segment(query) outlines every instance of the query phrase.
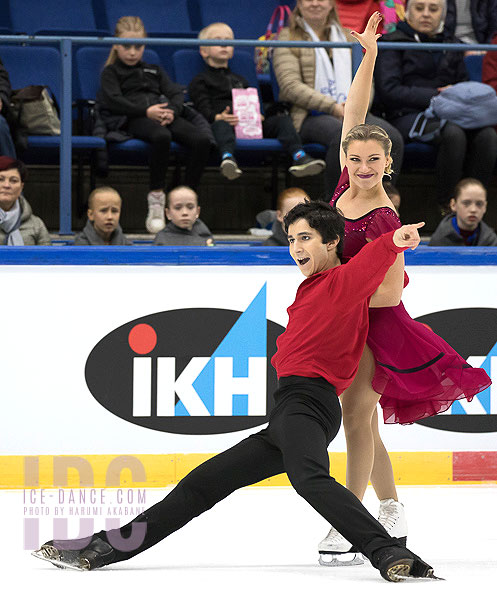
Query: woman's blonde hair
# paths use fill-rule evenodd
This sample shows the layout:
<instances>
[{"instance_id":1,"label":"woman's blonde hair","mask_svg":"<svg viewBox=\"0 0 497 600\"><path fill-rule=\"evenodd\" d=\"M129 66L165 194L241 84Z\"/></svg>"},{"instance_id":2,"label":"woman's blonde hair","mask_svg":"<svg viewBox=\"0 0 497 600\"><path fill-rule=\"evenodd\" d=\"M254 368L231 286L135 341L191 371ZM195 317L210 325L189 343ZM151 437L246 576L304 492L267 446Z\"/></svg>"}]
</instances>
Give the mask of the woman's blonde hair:
<instances>
[{"instance_id":1,"label":"woman's blonde hair","mask_svg":"<svg viewBox=\"0 0 497 600\"><path fill-rule=\"evenodd\" d=\"M342 148L346 156L347 154L350 143L354 141L365 141L373 140L379 143L384 151L386 157L389 158L391 154L392 143L386 131L378 125L366 124L359 124L361 125L354 126L346 135L342 143ZM385 166L385 173L389 175L393 172L392 165L392 160Z\"/></svg>"},{"instance_id":2,"label":"woman's blonde hair","mask_svg":"<svg viewBox=\"0 0 497 600\"><path fill-rule=\"evenodd\" d=\"M147 35L144 24L140 17L136 16L123 16L117 21L114 33L115 37L119 37L127 31L139 34L134 37L147 37ZM105 66L115 63L117 56L117 50L113 45L107 59Z\"/></svg>"},{"instance_id":3,"label":"woman's blonde hair","mask_svg":"<svg viewBox=\"0 0 497 600\"><path fill-rule=\"evenodd\" d=\"M293 10L289 20L290 39L303 39L303 35L304 31L298 22L298 18L303 19L299 6L298 0ZM329 36L331 24L336 22L343 31L343 27L340 20L335 2L333 1L333 5L328 15L326 24L325 35L328 39Z\"/></svg>"}]
</instances>

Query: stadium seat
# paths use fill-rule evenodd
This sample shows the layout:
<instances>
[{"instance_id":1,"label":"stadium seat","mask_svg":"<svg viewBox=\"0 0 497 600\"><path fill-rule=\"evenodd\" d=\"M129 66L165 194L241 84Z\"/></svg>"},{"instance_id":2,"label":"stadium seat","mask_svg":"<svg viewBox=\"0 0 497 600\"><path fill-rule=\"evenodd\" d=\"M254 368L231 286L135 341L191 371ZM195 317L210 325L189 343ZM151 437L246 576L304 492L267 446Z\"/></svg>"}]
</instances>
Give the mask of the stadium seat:
<instances>
[{"instance_id":1,"label":"stadium seat","mask_svg":"<svg viewBox=\"0 0 497 600\"><path fill-rule=\"evenodd\" d=\"M9 75L12 88L17 89L30 85L42 85L47 86L60 106L61 100L61 59L60 52L55 48L32 46L20 46L6 45L0 47L0 57ZM28 149L39 149L36 155L37 162L45 163L47 156L46 151L53 150L59 151L60 145L60 136L47 136L29 135L28 140ZM92 136L72 136L72 146L74 150L83 150L90 151L103 147L102 140Z\"/></svg>"},{"instance_id":2,"label":"stadium seat","mask_svg":"<svg viewBox=\"0 0 497 600\"><path fill-rule=\"evenodd\" d=\"M143 21L149 37L155 37L162 34L181 33L190 33L192 29L188 9L188 0L147 0L143 2L136 2L136 0L103 0L102 3L106 13L108 27L110 31L114 32L115 26L120 17L128 15L139 16Z\"/></svg>"},{"instance_id":3,"label":"stadium seat","mask_svg":"<svg viewBox=\"0 0 497 600\"><path fill-rule=\"evenodd\" d=\"M245 5L241 5L231 0L197 0L199 14L202 28L212 23L221 21L226 23L233 29L235 38L242 39L250 39L254 40L265 34L268 23L274 10L281 3L276 0L251 0ZM249 50L253 52L253 47Z\"/></svg>"},{"instance_id":4,"label":"stadium seat","mask_svg":"<svg viewBox=\"0 0 497 600\"><path fill-rule=\"evenodd\" d=\"M63 35L97 35L101 36L110 34L107 30L99 30L96 25L92 0L78 0L77 6L65 0L21 0L7 0L9 5L12 28L16 33L24 33L30 35L38 34Z\"/></svg>"},{"instance_id":5,"label":"stadium seat","mask_svg":"<svg viewBox=\"0 0 497 600\"><path fill-rule=\"evenodd\" d=\"M464 59L465 64L470 80L475 81L482 82L482 67L484 55L466 55Z\"/></svg>"}]
</instances>

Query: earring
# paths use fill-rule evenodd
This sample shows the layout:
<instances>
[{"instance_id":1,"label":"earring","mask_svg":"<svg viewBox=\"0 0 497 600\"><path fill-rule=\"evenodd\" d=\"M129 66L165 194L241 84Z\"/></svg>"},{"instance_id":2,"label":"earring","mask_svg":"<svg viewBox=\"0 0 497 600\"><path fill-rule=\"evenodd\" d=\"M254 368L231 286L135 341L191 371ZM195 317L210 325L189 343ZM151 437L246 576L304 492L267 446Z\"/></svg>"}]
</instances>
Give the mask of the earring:
<instances>
[{"instance_id":1,"label":"earring","mask_svg":"<svg viewBox=\"0 0 497 600\"><path fill-rule=\"evenodd\" d=\"M391 174L384 172L383 177L389 178L387 179L389 180L393 179L392 178Z\"/></svg>"}]
</instances>

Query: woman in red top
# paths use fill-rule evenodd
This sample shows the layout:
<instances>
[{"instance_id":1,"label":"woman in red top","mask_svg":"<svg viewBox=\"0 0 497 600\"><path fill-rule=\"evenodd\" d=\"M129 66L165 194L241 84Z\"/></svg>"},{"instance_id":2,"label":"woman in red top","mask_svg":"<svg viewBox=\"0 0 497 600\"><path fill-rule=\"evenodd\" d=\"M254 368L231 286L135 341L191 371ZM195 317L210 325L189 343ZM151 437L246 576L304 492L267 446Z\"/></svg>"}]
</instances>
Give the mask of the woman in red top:
<instances>
[{"instance_id":1,"label":"woman in red top","mask_svg":"<svg viewBox=\"0 0 497 600\"><path fill-rule=\"evenodd\" d=\"M391 462L378 430L377 402L382 406L385 423L410 423L447 410L455 400L469 399L489 386L491 382L484 370L471 368L446 342L423 325L411 319L400 300L403 288L409 280L404 273L404 258L400 253L386 277L394 291L386 298L375 296L370 304L369 318L370 322L367 342L355 379L341 397L347 449L347 486L361 501L370 479L380 502L379 519L392 536L405 540L408 529L403 507L398 501ZM382 185L383 176L392 173L391 142L384 130L378 126L364 124L377 52L377 29L382 17L375 12L362 35L353 34L366 51L352 84L345 106L340 159L343 171L331 202L345 217L344 261L350 259L368 242L401 225L394 207ZM321 565L359 564L363 561L359 555L337 558L336 554L351 552L351 544L332 528L327 537L318 545Z\"/></svg>"}]
</instances>

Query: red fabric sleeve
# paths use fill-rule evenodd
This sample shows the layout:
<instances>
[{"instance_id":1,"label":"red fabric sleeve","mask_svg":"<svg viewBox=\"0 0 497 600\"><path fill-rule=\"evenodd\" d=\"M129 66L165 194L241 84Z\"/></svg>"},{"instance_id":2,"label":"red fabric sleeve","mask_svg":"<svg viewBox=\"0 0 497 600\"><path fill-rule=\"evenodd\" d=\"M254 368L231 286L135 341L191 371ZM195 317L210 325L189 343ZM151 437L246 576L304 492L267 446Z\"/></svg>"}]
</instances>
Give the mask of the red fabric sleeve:
<instances>
[{"instance_id":1,"label":"red fabric sleeve","mask_svg":"<svg viewBox=\"0 0 497 600\"><path fill-rule=\"evenodd\" d=\"M340 294L337 303L343 302L344 306L341 310L346 310L356 304L359 300L369 298L382 282L388 270L395 260L397 254L407 249L397 247L393 241L393 232L382 235L375 241L367 244L354 256L348 262L337 267L337 279L340 283Z\"/></svg>"}]
</instances>

